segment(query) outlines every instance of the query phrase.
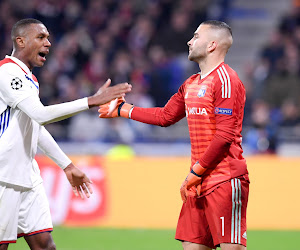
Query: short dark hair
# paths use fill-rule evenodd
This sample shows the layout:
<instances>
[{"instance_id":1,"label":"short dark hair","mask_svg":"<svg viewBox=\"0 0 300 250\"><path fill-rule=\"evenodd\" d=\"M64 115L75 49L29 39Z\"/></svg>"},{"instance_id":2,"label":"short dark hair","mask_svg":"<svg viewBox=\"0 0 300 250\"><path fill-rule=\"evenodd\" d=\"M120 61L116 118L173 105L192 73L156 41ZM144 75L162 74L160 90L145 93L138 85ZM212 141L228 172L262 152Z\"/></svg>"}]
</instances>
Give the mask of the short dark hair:
<instances>
[{"instance_id":1,"label":"short dark hair","mask_svg":"<svg viewBox=\"0 0 300 250\"><path fill-rule=\"evenodd\" d=\"M16 37L20 35L22 29L32 24L42 24L42 22L36 19L30 18L25 18L27 19L22 19L17 22L17 24L16 22L12 28L11 33L11 38L14 42L16 38Z\"/></svg>"},{"instance_id":2,"label":"short dark hair","mask_svg":"<svg viewBox=\"0 0 300 250\"><path fill-rule=\"evenodd\" d=\"M232 30L230 26L226 23L221 21L215 20L208 20L203 22L200 24L204 24L212 26L216 28L223 29L229 30L228 31L232 37L233 34L232 33Z\"/></svg>"}]
</instances>

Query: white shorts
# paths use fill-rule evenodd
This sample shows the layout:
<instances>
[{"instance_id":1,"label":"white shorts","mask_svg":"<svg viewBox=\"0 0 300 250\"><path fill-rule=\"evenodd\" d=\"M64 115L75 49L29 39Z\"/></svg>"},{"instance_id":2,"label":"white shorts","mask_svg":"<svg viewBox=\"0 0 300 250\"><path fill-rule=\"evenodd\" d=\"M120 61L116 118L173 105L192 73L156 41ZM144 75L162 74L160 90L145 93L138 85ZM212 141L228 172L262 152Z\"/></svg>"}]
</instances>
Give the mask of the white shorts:
<instances>
[{"instance_id":1,"label":"white shorts","mask_svg":"<svg viewBox=\"0 0 300 250\"><path fill-rule=\"evenodd\" d=\"M18 237L29 235L32 235L43 232L51 232L53 229L49 205L44 188L42 183L31 189L9 184L7 183L0 182L0 244L7 243L15 243Z\"/></svg>"}]
</instances>

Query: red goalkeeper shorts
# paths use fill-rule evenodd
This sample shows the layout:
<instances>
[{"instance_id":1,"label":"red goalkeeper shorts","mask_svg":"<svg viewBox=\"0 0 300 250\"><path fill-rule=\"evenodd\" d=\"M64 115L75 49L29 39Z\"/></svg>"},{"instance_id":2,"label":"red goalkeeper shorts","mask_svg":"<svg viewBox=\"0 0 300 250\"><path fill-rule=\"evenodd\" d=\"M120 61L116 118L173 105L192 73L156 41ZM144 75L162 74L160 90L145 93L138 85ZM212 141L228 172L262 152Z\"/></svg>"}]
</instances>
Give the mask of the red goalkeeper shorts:
<instances>
[{"instance_id":1,"label":"red goalkeeper shorts","mask_svg":"<svg viewBox=\"0 0 300 250\"><path fill-rule=\"evenodd\" d=\"M207 195L199 198L189 196L187 202L183 206L180 214L176 231L175 239L182 241L186 241L201 244L214 249L222 243L227 243L240 244L246 246L247 239L246 226L246 212L248 200L249 188L249 183L248 176L243 177L235 178L221 185Z\"/></svg>"}]
</instances>

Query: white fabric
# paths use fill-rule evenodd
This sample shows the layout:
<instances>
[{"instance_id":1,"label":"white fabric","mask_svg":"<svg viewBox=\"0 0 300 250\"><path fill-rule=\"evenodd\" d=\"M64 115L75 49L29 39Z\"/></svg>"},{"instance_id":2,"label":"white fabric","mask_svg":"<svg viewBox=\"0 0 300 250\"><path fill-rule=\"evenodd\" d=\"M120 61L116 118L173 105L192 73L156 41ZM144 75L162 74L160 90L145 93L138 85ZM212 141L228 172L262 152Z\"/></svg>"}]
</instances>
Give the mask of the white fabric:
<instances>
[{"instance_id":1,"label":"white fabric","mask_svg":"<svg viewBox=\"0 0 300 250\"><path fill-rule=\"evenodd\" d=\"M55 141L51 135L45 128L46 127L41 126L40 128L40 132L38 141L38 145L41 150L49 157L55 162L56 162L58 166L64 169L72 162L68 157L60 148Z\"/></svg>"},{"instance_id":2,"label":"white fabric","mask_svg":"<svg viewBox=\"0 0 300 250\"><path fill-rule=\"evenodd\" d=\"M43 105L38 97L39 96L30 96L20 102L17 106L30 117L41 125L44 125L62 120L70 117L80 112L88 109L88 103L87 98L85 98L73 101L54 105L46 106Z\"/></svg>"},{"instance_id":3,"label":"white fabric","mask_svg":"<svg viewBox=\"0 0 300 250\"><path fill-rule=\"evenodd\" d=\"M200 71L200 78L203 79L206 77L218 67L220 65L218 65L215 67L207 73L202 75Z\"/></svg>"},{"instance_id":4,"label":"white fabric","mask_svg":"<svg viewBox=\"0 0 300 250\"><path fill-rule=\"evenodd\" d=\"M0 241L15 241L18 234L19 236L42 231L51 231L53 227L51 217L49 205L44 188L42 183L32 189L22 187L0 182L0 214L6 216L0 216Z\"/></svg>"},{"instance_id":5,"label":"white fabric","mask_svg":"<svg viewBox=\"0 0 300 250\"><path fill-rule=\"evenodd\" d=\"M34 159L37 149L41 126L40 124L47 123L62 119L75 114L88 108L87 98L68 103L46 107L41 104L38 97L39 91L39 84L34 79L33 75L25 64L16 58L7 56L16 63L4 63L0 68L0 181L12 184L30 188L35 186L42 182L38 166ZM41 143L44 151L49 153L55 159L57 164L61 166L66 164L65 156L61 157L53 154L53 149L47 147L46 143ZM34 100L32 106L29 100ZM26 114L23 110L26 110ZM54 145L52 141L51 145Z\"/></svg>"},{"instance_id":6,"label":"white fabric","mask_svg":"<svg viewBox=\"0 0 300 250\"><path fill-rule=\"evenodd\" d=\"M0 68L0 98L1 102L0 109L0 175L0 181L26 187L32 187L42 182L37 164L34 161L34 157L36 153L40 125L19 109L17 105L19 102L32 95L38 96L39 88L38 83L33 81L31 72L29 70L22 62L14 58L15 61L23 68L21 69L17 64L11 63L4 64ZM11 83L16 77L22 81L22 86L18 89L13 89Z\"/></svg>"},{"instance_id":7,"label":"white fabric","mask_svg":"<svg viewBox=\"0 0 300 250\"><path fill-rule=\"evenodd\" d=\"M134 107L133 105L129 111L129 119L131 119L131 115L134 108Z\"/></svg>"}]
</instances>

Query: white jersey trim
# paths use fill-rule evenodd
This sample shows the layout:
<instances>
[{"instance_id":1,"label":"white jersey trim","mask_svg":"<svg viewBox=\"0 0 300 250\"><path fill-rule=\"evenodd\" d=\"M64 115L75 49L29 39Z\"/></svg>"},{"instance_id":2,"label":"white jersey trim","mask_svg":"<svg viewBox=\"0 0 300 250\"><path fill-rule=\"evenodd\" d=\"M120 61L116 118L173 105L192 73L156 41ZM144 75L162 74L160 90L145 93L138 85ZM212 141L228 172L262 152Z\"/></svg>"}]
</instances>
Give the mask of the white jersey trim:
<instances>
[{"instance_id":1,"label":"white jersey trim","mask_svg":"<svg viewBox=\"0 0 300 250\"><path fill-rule=\"evenodd\" d=\"M231 180L232 192L232 209L231 228L231 243L240 244L241 244L241 209L242 205L241 196L241 181L236 178Z\"/></svg>"},{"instance_id":2,"label":"white jersey trim","mask_svg":"<svg viewBox=\"0 0 300 250\"><path fill-rule=\"evenodd\" d=\"M231 96L231 81L228 73L224 65L223 65L217 69L217 72L219 76L220 80L222 84L222 98L230 98Z\"/></svg>"}]
</instances>

